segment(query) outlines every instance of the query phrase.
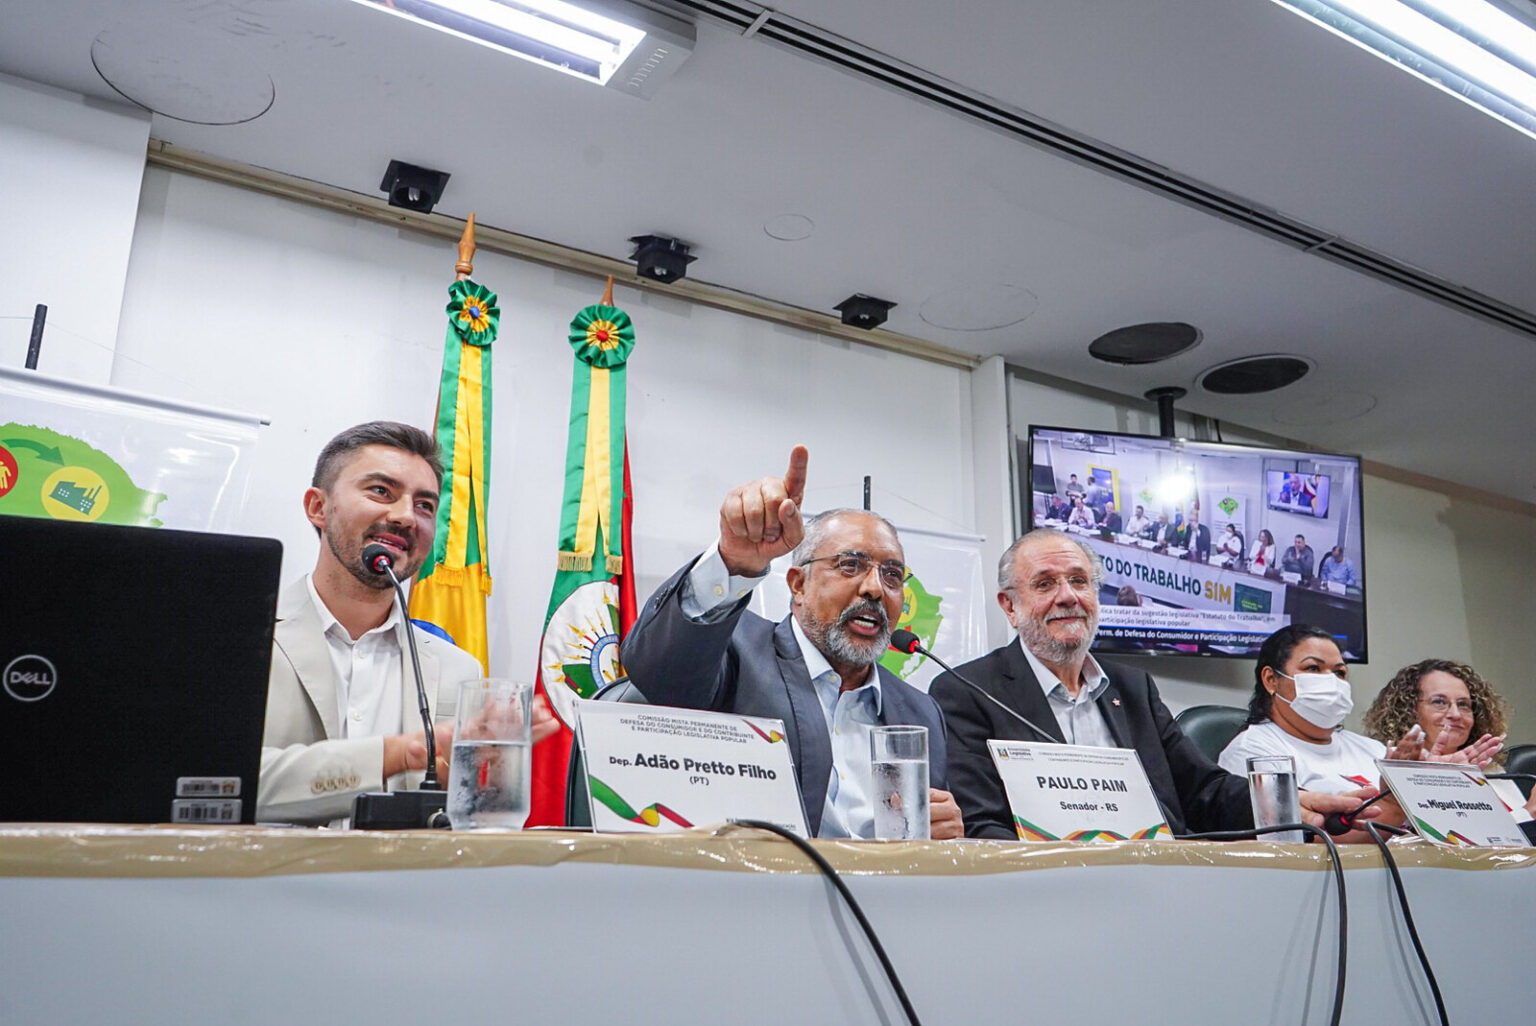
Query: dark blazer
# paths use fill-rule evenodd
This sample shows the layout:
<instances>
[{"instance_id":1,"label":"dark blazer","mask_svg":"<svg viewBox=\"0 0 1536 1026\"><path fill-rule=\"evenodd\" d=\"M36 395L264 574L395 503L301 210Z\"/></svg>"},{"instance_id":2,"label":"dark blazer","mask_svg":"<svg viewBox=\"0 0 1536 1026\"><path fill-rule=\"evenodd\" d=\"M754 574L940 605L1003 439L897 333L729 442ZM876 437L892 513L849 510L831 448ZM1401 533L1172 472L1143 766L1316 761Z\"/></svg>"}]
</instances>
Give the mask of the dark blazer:
<instances>
[{"instance_id":1,"label":"dark blazer","mask_svg":"<svg viewBox=\"0 0 1536 1026\"><path fill-rule=\"evenodd\" d=\"M1209 527L1202 523L1194 525L1195 530L1191 530L1191 525L1186 522L1180 530L1180 544L1191 551L1192 555L1202 560L1208 560L1211 547L1211 535Z\"/></svg>"},{"instance_id":2,"label":"dark blazer","mask_svg":"<svg viewBox=\"0 0 1536 1026\"><path fill-rule=\"evenodd\" d=\"M824 714L788 617L776 624L746 610L745 598L717 621L692 622L681 611L681 590L692 560L652 595L621 645L621 663L632 681L652 704L778 718L784 722L811 834L818 834L832 767L832 749ZM881 683L883 725L921 725L929 728L930 787L946 789L946 733L940 710L932 698L877 665Z\"/></svg>"},{"instance_id":3,"label":"dark blazer","mask_svg":"<svg viewBox=\"0 0 1536 1026\"><path fill-rule=\"evenodd\" d=\"M1246 780L1225 771L1202 754L1176 726L1149 675L1138 669L1099 661L1111 682L1096 702L1116 743L1136 750L1174 834L1253 827L1253 819ZM943 712L949 731L950 786L964 817L968 836L1017 839L1006 795L987 748L987 739L1043 741L1036 733L958 681L952 673L935 678L930 690ZM1064 742L1058 723L1017 639L1011 643L956 669L959 673L1051 735L1050 741Z\"/></svg>"}]
</instances>

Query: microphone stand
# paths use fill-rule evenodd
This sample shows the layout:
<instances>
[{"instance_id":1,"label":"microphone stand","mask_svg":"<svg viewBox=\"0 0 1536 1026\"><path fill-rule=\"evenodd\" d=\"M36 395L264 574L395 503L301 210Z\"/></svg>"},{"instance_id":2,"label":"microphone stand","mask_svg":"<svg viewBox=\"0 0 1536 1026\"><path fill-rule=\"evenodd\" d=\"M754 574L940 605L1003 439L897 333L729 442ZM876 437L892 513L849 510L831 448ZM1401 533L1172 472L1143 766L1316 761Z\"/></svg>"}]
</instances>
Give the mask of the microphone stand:
<instances>
[{"instance_id":1,"label":"microphone stand","mask_svg":"<svg viewBox=\"0 0 1536 1026\"><path fill-rule=\"evenodd\" d=\"M1023 724L1041 738L1044 743L1061 744L1058 739L960 673L921 644L920 640L912 631L893 632L891 647L896 650L910 654L916 653L931 659L956 679L977 694Z\"/></svg>"},{"instance_id":2,"label":"microphone stand","mask_svg":"<svg viewBox=\"0 0 1536 1026\"><path fill-rule=\"evenodd\" d=\"M352 828L362 830L389 830L435 828L447 829L451 825L446 813L447 793L437 776L435 736L418 654L401 583L393 570L391 554L382 545L373 544L364 548L362 555L364 562L373 572L386 574L392 583L404 626L416 687L419 710L424 729L427 763L424 777L418 790L357 794L353 804Z\"/></svg>"}]
</instances>

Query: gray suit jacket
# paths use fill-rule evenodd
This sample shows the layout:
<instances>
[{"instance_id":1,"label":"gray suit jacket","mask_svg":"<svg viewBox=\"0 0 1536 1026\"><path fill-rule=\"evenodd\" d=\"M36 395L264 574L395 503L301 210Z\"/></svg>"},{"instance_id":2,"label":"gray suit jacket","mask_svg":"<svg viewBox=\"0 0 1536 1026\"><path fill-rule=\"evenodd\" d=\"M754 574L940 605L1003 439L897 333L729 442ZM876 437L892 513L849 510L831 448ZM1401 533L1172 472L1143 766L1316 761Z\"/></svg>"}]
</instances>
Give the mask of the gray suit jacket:
<instances>
[{"instance_id":1,"label":"gray suit jacket","mask_svg":"<svg viewBox=\"0 0 1536 1026\"><path fill-rule=\"evenodd\" d=\"M342 738L336 683L319 616L302 578L283 591L278 601L257 798L257 821L320 825L351 814L353 798L360 793L384 790L382 740L378 737ZM485 676L477 659L442 639L414 627L428 701L436 716L452 715L459 682ZM409 654L402 649L402 703L408 733L416 722L418 704ZM387 783L393 790L417 785L422 773L399 774Z\"/></svg>"},{"instance_id":2,"label":"gray suit jacket","mask_svg":"<svg viewBox=\"0 0 1536 1026\"><path fill-rule=\"evenodd\" d=\"M832 767L832 750L825 717L788 617L776 624L746 610L744 599L718 619L699 623L686 618L680 605L682 585L693 565L692 560L653 594L621 645L621 661L631 680L652 704L776 718L784 722L811 834L818 834ZM946 790L946 737L942 715L933 699L879 666L883 724L925 725L929 731L930 786Z\"/></svg>"}]
</instances>

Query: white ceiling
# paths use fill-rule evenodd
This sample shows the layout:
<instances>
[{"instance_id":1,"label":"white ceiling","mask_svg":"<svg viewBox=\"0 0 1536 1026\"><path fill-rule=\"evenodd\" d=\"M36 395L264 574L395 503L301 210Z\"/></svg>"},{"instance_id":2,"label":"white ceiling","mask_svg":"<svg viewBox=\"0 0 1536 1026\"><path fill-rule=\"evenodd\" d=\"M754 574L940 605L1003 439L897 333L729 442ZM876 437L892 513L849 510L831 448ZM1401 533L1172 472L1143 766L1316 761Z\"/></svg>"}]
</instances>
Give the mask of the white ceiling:
<instances>
[{"instance_id":1,"label":"white ceiling","mask_svg":"<svg viewBox=\"0 0 1536 1026\"><path fill-rule=\"evenodd\" d=\"M1536 499L1536 338L1434 302L855 76L705 18L692 56L650 102L592 86L341 0L0 0L0 71L96 96L116 98L91 66L91 42L107 31L113 59L154 79L150 50L204 54L200 81L182 80L173 99L227 107L258 102L267 77L276 90L270 111L245 124L213 128L155 116L152 135L181 146L374 195L390 157L453 173L438 211L614 257L628 257L627 236L655 232L695 243L692 277L823 312L854 291L897 300L888 329L1123 394L1134 404L1154 385L1189 387L1181 408L1531 502ZM780 0L779 11L1023 110L1531 313L1536 309L1536 142L1263 0L1091 3L1032 0ZM1188 320L1205 335L1196 349L1159 365L1116 368L1087 356L1088 341L1123 324ZM1298 354L1316 366L1303 381L1265 396L1228 398L1200 391L1195 379L1213 365L1260 352ZM810 218L815 232L795 243L770 238L763 225L787 213ZM957 311L1003 326L974 331L935 327Z\"/></svg>"}]
</instances>

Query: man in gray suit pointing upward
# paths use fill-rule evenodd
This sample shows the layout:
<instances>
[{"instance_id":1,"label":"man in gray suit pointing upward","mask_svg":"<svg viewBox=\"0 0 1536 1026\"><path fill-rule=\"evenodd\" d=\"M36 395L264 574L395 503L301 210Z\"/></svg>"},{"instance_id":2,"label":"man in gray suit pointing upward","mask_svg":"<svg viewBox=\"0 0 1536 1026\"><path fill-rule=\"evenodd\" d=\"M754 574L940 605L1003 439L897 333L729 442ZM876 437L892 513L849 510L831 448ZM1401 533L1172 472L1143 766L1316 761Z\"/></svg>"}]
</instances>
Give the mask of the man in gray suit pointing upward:
<instances>
[{"instance_id":1,"label":"man in gray suit pointing upward","mask_svg":"<svg viewBox=\"0 0 1536 1026\"><path fill-rule=\"evenodd\" d=\"M874 832L869 732L878 725L913 724L929 728L931 832L936 840L963 836L963 822L946 784L945 729L935 701L878 665L901 611L907 570L898 533L886 519L867 511L837 508L805 521L800 510L809 455L804 447L794 448L785 475L760 479L731 489L720 508L718 542L656 590L622 644L622 661L634 684L652 703L778 718L784 721L811 832L820 837L872 837ZM791 595L791 613L776 624L746 610L748 598L774 558L793 552L786 579Z\"/></svg>"}]
</instances>

